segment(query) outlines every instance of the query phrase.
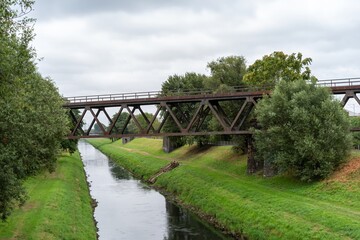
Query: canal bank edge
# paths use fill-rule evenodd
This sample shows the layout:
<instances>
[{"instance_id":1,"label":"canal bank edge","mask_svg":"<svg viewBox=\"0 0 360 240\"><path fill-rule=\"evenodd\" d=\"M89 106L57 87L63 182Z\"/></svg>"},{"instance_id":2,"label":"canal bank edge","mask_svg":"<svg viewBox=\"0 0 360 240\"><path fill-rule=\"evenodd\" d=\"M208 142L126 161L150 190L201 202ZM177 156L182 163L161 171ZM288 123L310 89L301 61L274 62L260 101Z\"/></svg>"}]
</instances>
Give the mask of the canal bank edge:
<instances>
[{"instance_id":1,"label":"canal bank edge","mask_svg":"<svg viewBox=\"0 0 360 240\"><path fill-rule=\"evenodd\" d=\"M6 222L0 222L0 239L74 239L84 240L93 239L97 239L96 227L94 221L93 214L93 210L91 206L91 199L82 162L77 152L72 155L64 154L58 159L56 170L52 173L45 172L36 176L27 179L24 184L29 197L24 206L14 211Z\"/></svg>"},{"instance_id":2,"label":"canal bank edge","mask_svg":"<svg viewBox=\"0 0 360 240\"><path fill-rule=\"evenodd\" d=\"M319 183L302 183L286 177L276 177L269 179L265 179L260 176L246 176L246 156L237 156L231 152L230 147L217 147L201 149L185 146L169 154L163 153L161 149L161 141L154 139L136 139L127 145L103 139L88 141L100 150L142 179L146 180L160 169L171 161L176 160L180 162L180 167L162 175L158 179L155 186L169 193L177 199L182 205L191 209L212 223L218 223L217 226L238 238L267 239L360 239L360 205L360 171L354 172L348 177L347 181L327 180Z\"/></svg>"},{"instance_id":3,"label":"canal bank edge","mask_svg":"<svg viewBox=\"0 0 360 240\"><path fill-rule=\"evenodd\" d=\"M92 197L90 191L91 184L88 180L88 177L86 173L84 165L81 154L80 153L78 149L76 153L79 154L80 159L82 164L82 167L85 178L86 183L88 192L88 196L90 197L90 204L92 211L92 217L96 233L96 240L100 239L99 238L99 233L98 235L99 230L97 224L97 222L95 218L95 208L96 208L98 204L97 200Z\"/></svg>"}]
</instances>

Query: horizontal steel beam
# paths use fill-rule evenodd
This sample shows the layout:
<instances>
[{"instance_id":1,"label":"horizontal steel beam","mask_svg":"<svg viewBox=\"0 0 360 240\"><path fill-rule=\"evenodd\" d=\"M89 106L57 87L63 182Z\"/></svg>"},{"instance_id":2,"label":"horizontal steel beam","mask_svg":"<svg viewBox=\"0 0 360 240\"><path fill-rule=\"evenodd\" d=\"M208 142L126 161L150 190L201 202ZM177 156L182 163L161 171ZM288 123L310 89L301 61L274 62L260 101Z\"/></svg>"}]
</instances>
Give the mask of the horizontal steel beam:
<instances>
[{"instance_id":1,"label":"horizontal steel beam","mask_svg":"<svg viewBox=\"0 0 360 240\"><path fill-rule=\"evenodd\" d=\"M145 134L147 133L126 134L112 134L108 135L100 134L89 135L83 136L85 135L79 136L70 136L67 138L71 139L90 138L113 138L134 137L155 137L176 136L200 136L221 135L250 135L253 133L250 131L228 131L226 132L220 131L216 132L202 132L176 133L153 133Z\"/></svg>"}]
</instances>

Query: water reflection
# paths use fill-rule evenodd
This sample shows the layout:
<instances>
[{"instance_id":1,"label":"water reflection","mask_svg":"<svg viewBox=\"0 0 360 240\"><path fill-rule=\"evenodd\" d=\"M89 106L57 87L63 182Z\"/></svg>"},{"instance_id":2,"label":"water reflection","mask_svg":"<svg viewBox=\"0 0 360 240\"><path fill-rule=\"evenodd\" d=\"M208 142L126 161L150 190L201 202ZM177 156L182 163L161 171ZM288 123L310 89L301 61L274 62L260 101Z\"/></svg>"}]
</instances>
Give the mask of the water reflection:
<instances>
[{"instance_id":1,"label":"water reflection","mask_svg":"<svg viewBox=\"0 0 360 240\"><path fill-rule=\"evenodd\" d=\"M187 211L169 202L159 193L132 177L130 173L121 167L116 165L100 152L84 141L79 141L79 148L90 183L91 183L90 190L92 197L98 201L98 205L95 209L94 217L98 223L99 233L99 239L104 239L108 240L115 239L135 240L140 239L153 240L214 239L227 239L215 230L202 222Z\"/></svg>"},{"instance_id":2,"label":"water reflection","mask_svg":"<svg viewBox=\"0 0 360 240\"><path fill-rule=\"evenodd\" d=\"M168 236L163 239L166 240L185 240L189 239L196 240L202 240L207 239L211 240L216 239L228 239L220 233L211 227L202 222L195 216L187 210L179 207L176 205L166 200L166 206L168 225Z\"/></svg>"},{"instance_id":3,"label":"water reflection","mask_svg":"<svg viewBox=\"0 0 360 240\"><path fill-rule=\"evenodd\" d=\"M109 160L109 165L111 173L114 178L124 180L128 180L132 179L132 177L129 171L126 170L120 166L116 165L114 162L110 161Z\"/></svg>"}]
</instances>

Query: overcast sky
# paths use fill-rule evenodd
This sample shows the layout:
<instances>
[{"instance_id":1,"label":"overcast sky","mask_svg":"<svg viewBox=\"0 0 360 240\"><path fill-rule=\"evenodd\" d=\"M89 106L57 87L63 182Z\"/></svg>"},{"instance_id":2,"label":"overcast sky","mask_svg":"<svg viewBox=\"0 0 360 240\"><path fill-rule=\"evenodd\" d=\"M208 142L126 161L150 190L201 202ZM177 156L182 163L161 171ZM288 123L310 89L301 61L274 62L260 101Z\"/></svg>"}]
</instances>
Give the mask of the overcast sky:
<instances>
[{"instance_id":1,"label":"overcast sky","mask_svg":"<svg viewBox=\"0 0 360 240\"><path fill-rule=\"evenodd\" d=\"M161 84L169 75L193 72L208 74L207 63L220 57L232 55L241 55L246 57L248 66L264 55L277 51L283 51L287 53L300 52L313 59L311 68L314 75L320 79L335 78L360 77L360 2L355 0L221 0L89 0L36 0L34 12L30 15L38 19L35 26L36 38L34 42L39 57L45 58L38 64L41 73L45 76L49 76L54 80L63 96L72 96L156 90L160 90Z\"/></svg>"}]
</instances>

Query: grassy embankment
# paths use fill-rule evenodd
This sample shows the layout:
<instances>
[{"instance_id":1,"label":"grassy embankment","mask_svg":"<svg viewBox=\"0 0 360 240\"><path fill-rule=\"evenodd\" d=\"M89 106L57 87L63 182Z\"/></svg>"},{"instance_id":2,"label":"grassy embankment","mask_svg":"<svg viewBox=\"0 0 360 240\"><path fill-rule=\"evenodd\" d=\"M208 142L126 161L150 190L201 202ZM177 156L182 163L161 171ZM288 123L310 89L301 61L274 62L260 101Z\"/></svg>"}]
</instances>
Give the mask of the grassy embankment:
<instances>
[{"instance_id":1,"label":"grassy embankment","mask_svg":"<svg viewBox=\"0 0 360 240\"><path fill-rule=\"evenodd\" d=\"M138 176L147 179L161 167L173 160L181 162L179 167L159 177L155 186L174 194L178 200L183 204L190 207L206 218L214 221L236 235L242 234L252 239L360 239L360 175L359 160L352 160L352 165L345 168L329 179L318 183L304 183L285 177L277 177L266 179L260 176L247 176L246 171L246 156L237 156L233 154L230 147L213 147L199 151L195 147L185 146L169 154L163 153L161 147L162 141L151 139L136 139L123 146L120 141L112 143L106 139L97 139L89 141L95 146ZM354 153L353 158L359 157L358 153Z\"/></svg>"},{"instance_id":2,"label":"grassy embankment","mask_svg":"<svg viewBox=\"0 0 360 240\"><path fill-rule=\"evenodd\" d=\"M57 239L96 239L96 231L91 204L91 199L89 193L84 170L79 154L77 153L71 156L67 155L63 155L58 161L56 171L50 174L46 172L35 177L29 178L25 183L29 198L23 207L14 211L6 222L0 222L0 239L42 239L46 240Z\"/></svg>"}]
</instances>

